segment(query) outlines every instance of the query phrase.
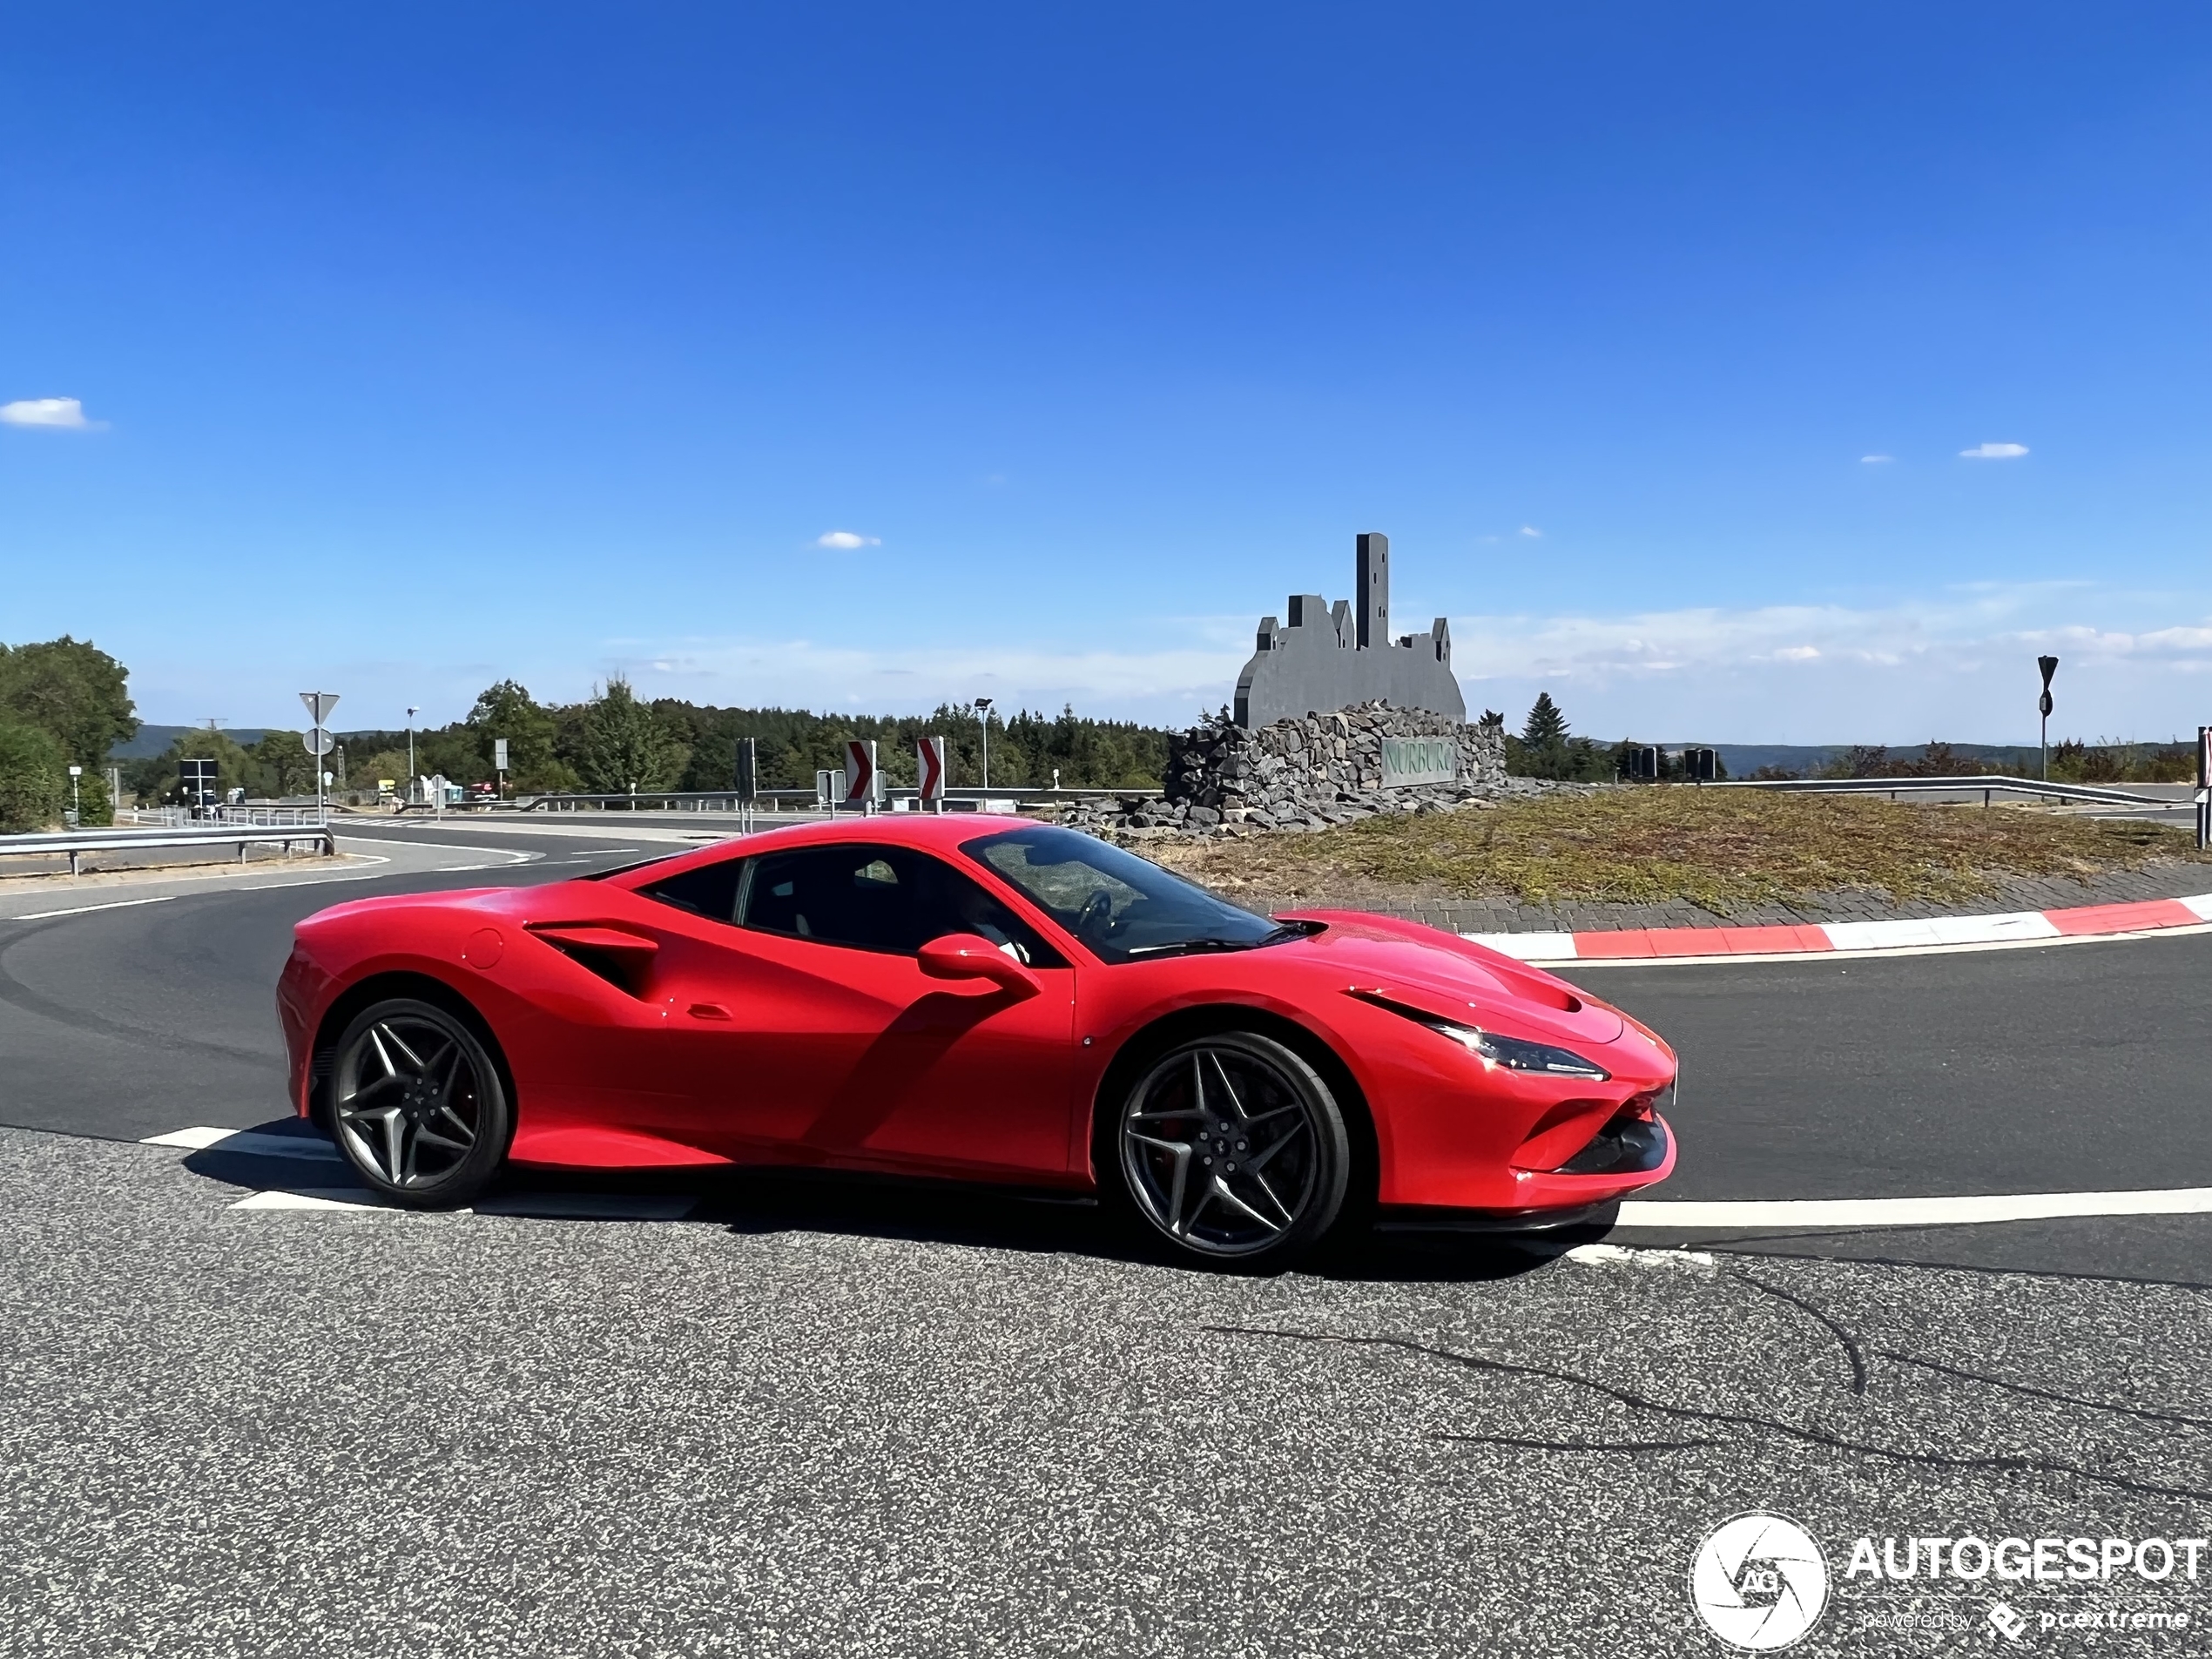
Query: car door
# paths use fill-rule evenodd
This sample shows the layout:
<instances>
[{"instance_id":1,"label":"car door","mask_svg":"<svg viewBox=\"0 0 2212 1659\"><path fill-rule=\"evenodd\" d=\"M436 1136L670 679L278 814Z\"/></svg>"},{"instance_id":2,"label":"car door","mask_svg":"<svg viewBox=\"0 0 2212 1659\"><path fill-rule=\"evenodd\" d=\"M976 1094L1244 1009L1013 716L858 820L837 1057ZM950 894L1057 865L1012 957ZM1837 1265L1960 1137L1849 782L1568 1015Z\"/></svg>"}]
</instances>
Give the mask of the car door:
<instances>
[{"instance_id":1,"label":"car door","mask_svg":"<svg viewBox=\"0 0 2212 1659\"><path fill-rule=\"evenodd\" d=\"M667 999L672 1073L695 1100L702 1125L725 1124L734 1151L787 1161L1050 1181L1068 1178L1075 972L1050 946L970 877L915 849L857 842L791 848L753 857L738 874L728 921L701 914L670 921L655 965L656 989ZM1032 994L925 976L915 954L927 940L957 932L981 933L1028 965L1040 989Z\"/></svg>"}]
</instances>

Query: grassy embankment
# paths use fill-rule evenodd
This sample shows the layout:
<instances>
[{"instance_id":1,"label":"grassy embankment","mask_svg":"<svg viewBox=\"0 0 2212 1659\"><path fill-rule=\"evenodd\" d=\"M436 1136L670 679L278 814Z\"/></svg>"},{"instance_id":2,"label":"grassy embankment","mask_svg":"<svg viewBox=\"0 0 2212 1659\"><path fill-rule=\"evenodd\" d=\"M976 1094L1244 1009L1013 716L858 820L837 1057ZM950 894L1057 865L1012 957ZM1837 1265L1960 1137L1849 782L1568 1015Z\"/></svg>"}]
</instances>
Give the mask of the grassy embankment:
<instances>
[{"instance_id":1,"label":"grassy embankment","mask_svg":"<svg viewBox=\"0 0 2212 1659\"><path fill-rule=\"evenodd\" d=\"M2209 860L2184 832L2159 825L2082 819L2015 807L1912 806L1859 796L1658 786L1529 801L1451 814L1376 818L1324 831L1200 842L1148 841L1145 853L1225 894L1270 900L1501 897L1531 902L1689 900L1724 916L1752 905L1805 902L1843 890L1882 890L1898 900L1963 902L1992 895L2002 876L2090 876L2168 860Z\"/></svg>"}]
</instances>

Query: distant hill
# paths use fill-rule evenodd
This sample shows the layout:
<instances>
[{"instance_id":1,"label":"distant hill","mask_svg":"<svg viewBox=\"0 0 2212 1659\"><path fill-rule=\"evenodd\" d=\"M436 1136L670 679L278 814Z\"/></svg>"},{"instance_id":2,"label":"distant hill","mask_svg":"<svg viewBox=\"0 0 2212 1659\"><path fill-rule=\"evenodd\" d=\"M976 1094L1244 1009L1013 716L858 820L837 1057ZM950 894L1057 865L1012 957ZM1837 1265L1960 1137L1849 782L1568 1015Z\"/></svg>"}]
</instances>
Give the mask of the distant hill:
<instances>
[{"instance_id":1,"label":"distant hill","mask_svg":"<svg viewBox=\"0 0 2212 1659\"><path fill-rule=\"evenodd\" d=\"M142 724L132 738L111 749L110 759L116 761L151 758L162 754L181 736L201 728L192 726ZM223 735L243 746L259 741L267 728L223 728Z\"/></svg>"}]
</instances>

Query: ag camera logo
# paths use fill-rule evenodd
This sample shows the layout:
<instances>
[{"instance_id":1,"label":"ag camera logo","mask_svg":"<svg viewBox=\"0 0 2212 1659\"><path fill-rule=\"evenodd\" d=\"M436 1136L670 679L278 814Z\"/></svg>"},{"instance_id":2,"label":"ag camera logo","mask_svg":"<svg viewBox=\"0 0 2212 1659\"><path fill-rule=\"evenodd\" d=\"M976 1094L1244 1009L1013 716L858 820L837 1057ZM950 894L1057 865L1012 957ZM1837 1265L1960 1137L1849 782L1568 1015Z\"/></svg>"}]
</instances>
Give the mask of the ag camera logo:
<instances>
[{"instance_id":1,"label":"ag camera logo","mask_svg":"<svg viewBox=\"0 0 2212 1659\"><path fill-rule=\"evenodd\" d=\"M1774 1651L1789 1647L1812 1629L1826 1608L1830 1574L1820 1548L1807 1532L1786 1518L1755 1510L1727 1520L1703 1540L1691 1560L1689 1587L1690 1602L1709 1630L1723 1643L1748 1652Z\"/></svg>"}]
</instances>

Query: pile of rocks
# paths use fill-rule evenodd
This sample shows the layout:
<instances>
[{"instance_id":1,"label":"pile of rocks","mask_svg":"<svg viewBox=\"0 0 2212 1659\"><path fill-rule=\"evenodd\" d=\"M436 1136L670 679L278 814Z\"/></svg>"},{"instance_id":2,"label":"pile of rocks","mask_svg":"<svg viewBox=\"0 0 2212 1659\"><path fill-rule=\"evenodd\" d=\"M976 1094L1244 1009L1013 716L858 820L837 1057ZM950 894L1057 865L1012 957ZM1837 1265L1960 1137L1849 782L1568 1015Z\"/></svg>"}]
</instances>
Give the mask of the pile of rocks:
<instances>
[{"instance_id":1,"label":"pile of rocks","mask_svg":"<svg viewBox=\"0 0 2212 1659\"><path fill-rule=\"evenodd\" d=\"M1309 714L1250 732L1221 715L1171 739L1164 799L1133 795L1085 801L1069 810L1062 821L1092 832L1150 830L1204 834L1252 829L1320 828L1386 812L1448 811L1578 786L1564 786L1506 775L1503 720L1495 716L1462 725L1434 713L1372 702L1326 714ZM1382 742L1385 738L1446 738L1456 742L1460 776L1451 784L1384 787Z\"/></svg>"}]
</instances>

